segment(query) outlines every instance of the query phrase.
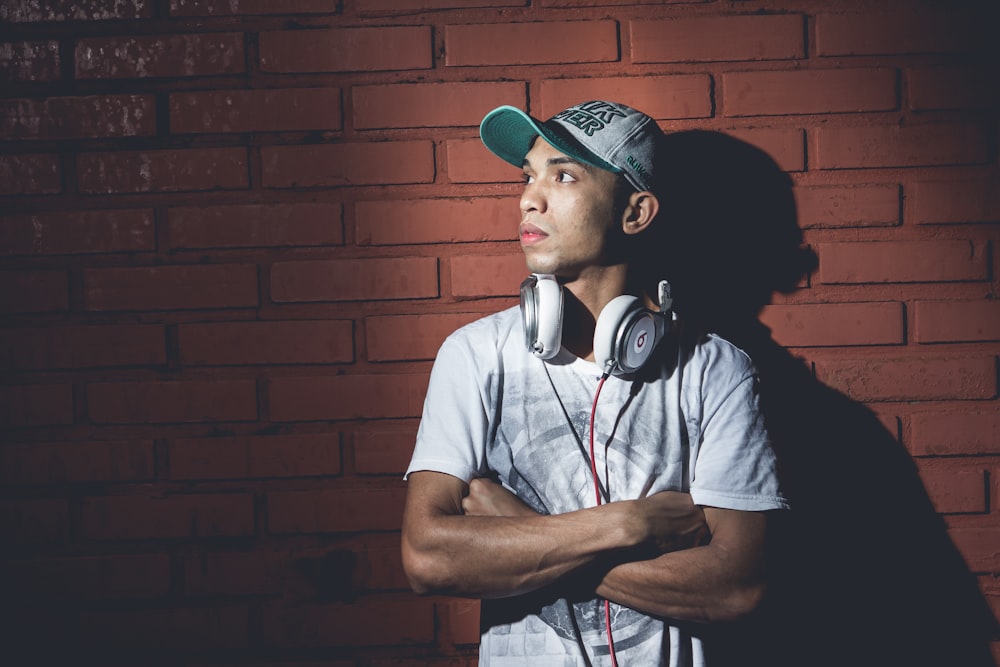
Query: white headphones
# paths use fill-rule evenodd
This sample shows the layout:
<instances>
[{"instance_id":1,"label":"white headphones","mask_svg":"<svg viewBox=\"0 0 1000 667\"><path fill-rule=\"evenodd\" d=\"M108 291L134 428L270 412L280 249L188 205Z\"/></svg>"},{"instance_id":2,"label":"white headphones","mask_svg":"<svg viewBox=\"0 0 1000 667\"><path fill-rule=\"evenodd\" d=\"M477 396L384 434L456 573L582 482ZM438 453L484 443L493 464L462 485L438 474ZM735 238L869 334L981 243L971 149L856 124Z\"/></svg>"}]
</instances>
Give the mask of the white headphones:
<instances>
[{"instance_id":1,"label":"white headphones","mask_svg":"<svg viewBox=\"0 0 1000 667\"><path fill-rule=\"evenodd\" d=\"M644 308L637 296L623 295L611 300L602 310L596 324L593 344L595 361L605 372L616 375L630 374L640 369L649 358L669 327L672 303L669 284L661 280L659 287L660 312ZM550 359L560 351L563 319L563 290L553 275L532 274L523 281L520 288L520 304L524 327L525 343L529 351L541 359Z\"/></svg>"}]
</instances>

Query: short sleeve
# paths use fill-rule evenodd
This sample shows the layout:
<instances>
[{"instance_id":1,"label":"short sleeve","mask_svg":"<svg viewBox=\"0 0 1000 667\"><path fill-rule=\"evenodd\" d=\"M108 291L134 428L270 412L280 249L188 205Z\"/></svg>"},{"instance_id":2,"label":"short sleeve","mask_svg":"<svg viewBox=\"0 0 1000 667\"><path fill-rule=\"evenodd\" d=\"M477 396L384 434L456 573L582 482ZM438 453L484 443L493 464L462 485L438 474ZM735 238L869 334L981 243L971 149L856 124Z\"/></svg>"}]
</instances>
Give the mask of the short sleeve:
<instances>
[{"instance_id":1,"label":"short sleeve","mask_svg":"<svg viewBox=\"0 0 1000 667\"><path fill-rule=\"evenodd\" d=\"M788 508L788 504L781 492L776 467L776 460L760 409L759 378L746 357L733 359L733 363L715 363L704 376L702 389L703 413L691 492L695 504L736 510L757 511Z\"/></svg>"},{"instance_id":2,"label":"short sleeve","mask_svg":"<svg viewBox=\"0 0 1000 667\"><path fill-rule=\"evenodd\" d=\"M485 446L489 419L485 401L487 388L482 380L483 371L466 337L452 334L441 347L433 365L413 455L406 473L407 478L412 472L427 470L446 473L467 482L485 471Z\"/></svg>"}]
</instances>

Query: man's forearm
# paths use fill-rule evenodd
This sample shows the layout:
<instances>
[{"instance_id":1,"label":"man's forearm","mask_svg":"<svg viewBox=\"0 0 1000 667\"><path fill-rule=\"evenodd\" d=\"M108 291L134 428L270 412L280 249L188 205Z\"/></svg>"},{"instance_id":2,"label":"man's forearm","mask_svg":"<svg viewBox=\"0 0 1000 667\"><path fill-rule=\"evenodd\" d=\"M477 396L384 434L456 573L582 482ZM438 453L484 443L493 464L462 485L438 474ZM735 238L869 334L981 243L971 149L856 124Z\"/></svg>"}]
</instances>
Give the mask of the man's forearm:
<instances>
[{"instance_id":1,"label":"man's forearm","mask_svg":"<svg viewBox=\"0 0 1000 667\"><path fill-rule=\"evenodd\" d=\"M422 522L421 530L404 531L403 547L404 563L414 589L422 593L434 593L486 598L519 595L548 586L614 552L632 547L640 542L639 532L630 528L625 513L612 505L552 516L503 517L454 515L440 515Z\"/></svg>"},{"instance_id":2,"label":"man's forearm","mask_svg":"<svg viewBox=\"0 0 1000 667\"><path fill-rule=\"evenodd\" d=\"M713 528L713 541L708 545L664 554L654 559L622 563L610 569L598 585L595 592L602 597L651 615L691 622L714 622L732 620L750 613L759 603L764 591L763 572L763 542L765 515L745 512L706 510Z\"/></svg>"}]
</instances>

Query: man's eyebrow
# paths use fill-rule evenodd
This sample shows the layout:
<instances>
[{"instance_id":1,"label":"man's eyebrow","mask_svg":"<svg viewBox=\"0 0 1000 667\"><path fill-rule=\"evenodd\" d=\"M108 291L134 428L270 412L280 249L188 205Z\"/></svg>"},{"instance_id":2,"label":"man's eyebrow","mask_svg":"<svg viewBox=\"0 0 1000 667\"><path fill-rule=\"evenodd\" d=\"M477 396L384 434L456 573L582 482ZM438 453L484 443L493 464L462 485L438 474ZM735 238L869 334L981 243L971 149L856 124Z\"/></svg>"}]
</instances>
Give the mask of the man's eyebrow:
<instances>
[{"instance_id":1,"label":"man's eyebrow","mask_svg":"<svg viewBox=\"0 0 1000 667\"><path fill-rule=\"evenodd\" d=\"M574 165L582 168L586 170L590 170L590 166L578 160L568 156L560 156L558 157L549 158L546 162L546 166L550 166L566 164ZM522 164L522 168L531 168L530 162L526 157Z\"/></svg>"}]
</instances>

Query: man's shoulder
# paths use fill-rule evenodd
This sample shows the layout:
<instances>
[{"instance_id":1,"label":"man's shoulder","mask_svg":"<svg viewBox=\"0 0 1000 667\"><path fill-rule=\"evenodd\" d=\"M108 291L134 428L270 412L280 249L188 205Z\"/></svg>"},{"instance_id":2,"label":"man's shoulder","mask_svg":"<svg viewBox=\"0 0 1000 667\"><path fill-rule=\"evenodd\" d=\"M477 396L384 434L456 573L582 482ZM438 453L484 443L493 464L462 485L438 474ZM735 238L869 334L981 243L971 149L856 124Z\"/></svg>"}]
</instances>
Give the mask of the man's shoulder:
<instances>
[{"instance_id":1,"label":"man's shoulder","mask_svg":"<svg viewBox=\"0 0 1000 667\"><path fill-rule=\"evenodd\" d=\"M503 344L520 325L520 317L519 308L515 306L495 313L484 316L460 327L449 335L445 341L445 345L466 347L475 349L485 346L495 348Z\"/></svg>"},{"instance_id":2,"label":"man's shoulder","mask_svg":"<svg viewBox=\"0 0 1000 667\"><path fill-rule=\"evenodd\" d=\"M714 333L707 333L699 336L696 340L692 341L691 349L690 362L707 368L739 375L750 375L756 372L752 359L745 351L726 339Z\"/></svg>"}]
</instances>

